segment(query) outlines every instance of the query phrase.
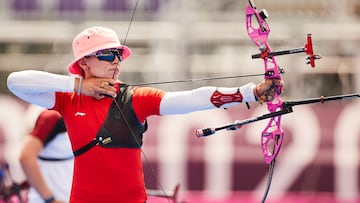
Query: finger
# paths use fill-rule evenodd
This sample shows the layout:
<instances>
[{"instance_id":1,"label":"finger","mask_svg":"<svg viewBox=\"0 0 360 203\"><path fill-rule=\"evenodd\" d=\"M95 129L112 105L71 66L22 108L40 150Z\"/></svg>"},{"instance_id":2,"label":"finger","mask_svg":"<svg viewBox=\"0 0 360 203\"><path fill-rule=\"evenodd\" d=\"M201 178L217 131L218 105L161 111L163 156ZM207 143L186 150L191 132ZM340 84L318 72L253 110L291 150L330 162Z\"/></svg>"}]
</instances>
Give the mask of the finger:
<instances>
[{"instance_id":1,"label":"finger","mask_svg":"<svg viewBox=\"0 0 360 203\"><path fill-rule=\"evenodd\" d=\"M116 80L110 79L108 82L110 86L114 86L114 85L116 82Z\"/></svg>"},{"instance_id":2,"label":"finger","mask_svg":"<svg viewBox=\"0 0 360 203\"><path fill-rule=\"evenodd\" d=\"M117 93L117 89L114 87L109 85L105 85L107 86L103 86L105 87L100 89L102 90L99 91L100 94L104 94L108 95L112 97L116 97Z\"/></svg>"},{"instance_id":3,"label":"finger","mask_svg":"<svg viewBox=\"0 0 360 203\"><path fill-rule=\"evenodd\" d=\"M101 89L107 90L105 91L110 91L116 93L117 89L116 88L109 84L110 85L106 85Z\"/></svg>"},{"instance_id":4,"label":"finger","mask_svg":"<svg viewBox=\"0 0 360 203\"><path fill-rule=\"evenodd\" d=\"M266 101L272 101L274 97L275 96L269 95L267 96L266 97Z\"/></svg>"},{"instance_id":5,"label":"finger","mask_svg":"<svg viewBox=\"0 0 360 203\"><path fill-rule=\"evenodd\" d=\"M114 98L118 95L117 94L113 92L107 92L103 94L102 95Z\"/></svg>"},{"instance_id":6,"label":"finger","mask_svg":"<svg viewBox=\"0 0 360 203\"><path fill-rule=\"evenodd\" d=\"M111 86L115 86L113 85L117 82L115 80L111 79L107 79L102 81L101 80L100 87Z\"/></svg>"},{"instance_id":7,"label":"finger","mask_svg":"<svg viewBox=\"0 0 360 203\"><path fill-rule=\"evenodd\" d=\"M105 96L99 94L95 94L93 97L97 100L99 100L105 97Z\"/></svg>"},{"instance_id":8,"label":"finger","mask_svg":"<svg viewBox=\"0 0 360 203\"><path fill-rule=\"evenodd\" d=\"M110 89L101 88L100 92L99 90L98 93L99 94L105 96L111 97L114 98L117 96L116 90L115 92L113 89L108 90Z\"/></svg>"},{"instance_id":9,"label":"finger","mask_svg":"<svg viewBox=\"0 0 360 203\"><path fill-rule=\"evenodd\" d=\"M278 78L275 82L275 84L279 86L283 86L284 85L284 81L279 79Z\"/></svg>"},{"instance_id":10,"label":"finger","mask_svg":"<svg viewBox=\"0 0 360 203\"><path fill-rule=\"evenodd\" d=\"M284 93L285 86L282 85L281 88L281 93Z\"/></svg>"},{"instance_id":11,"label":"finger","mask_svg":"<svg viewBox=\"0 0 360 203\"><path fill-rule=\"evenodd\" d=\"M100 86L100 88L106 88L104 87L109 86L109 82L107 81L101 81Z\"/></svg>"}]
</instances>

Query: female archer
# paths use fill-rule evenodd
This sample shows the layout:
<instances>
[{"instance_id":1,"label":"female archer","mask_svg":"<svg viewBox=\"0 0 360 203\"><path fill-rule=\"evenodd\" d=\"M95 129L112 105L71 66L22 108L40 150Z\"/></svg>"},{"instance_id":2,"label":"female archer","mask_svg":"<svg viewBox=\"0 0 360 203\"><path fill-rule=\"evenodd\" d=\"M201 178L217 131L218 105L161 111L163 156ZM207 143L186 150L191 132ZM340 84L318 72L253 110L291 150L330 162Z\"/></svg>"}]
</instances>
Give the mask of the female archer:
<instances>
[{"instance_id":1,"label":"female archer","mask_svg":"<svg viewBox=\"0 0 360 203\"><path fill-rule=\"evenodd\" d=\"M267 100L271 100L274 93L274 85L283 85L281 81L265 80L256 85L251 83L238 87L214 87L206 86L191 90L170 92L150 87L130 86L123 82L117 80L120 73L121 62L128 58L132 53L126 45L121 45L118 36L113 30L103 27L91 27L78 34L73 41L73 49L74 59L67 67L70 75L61 75L40 71L28 70L11 73L7 80L8 88L18 97L28 102L50 109L58 111L63 117L75 156L74 165L74 173L70 201L78 203L106 202L143 203L147 200L142 169L141 152L143 134L147 128L146 119L150 116L157 115L184 114L192 112L223 107L229 107L244 102L255 102L261 97L265 95Z\"/></svg>"}]
</instances>

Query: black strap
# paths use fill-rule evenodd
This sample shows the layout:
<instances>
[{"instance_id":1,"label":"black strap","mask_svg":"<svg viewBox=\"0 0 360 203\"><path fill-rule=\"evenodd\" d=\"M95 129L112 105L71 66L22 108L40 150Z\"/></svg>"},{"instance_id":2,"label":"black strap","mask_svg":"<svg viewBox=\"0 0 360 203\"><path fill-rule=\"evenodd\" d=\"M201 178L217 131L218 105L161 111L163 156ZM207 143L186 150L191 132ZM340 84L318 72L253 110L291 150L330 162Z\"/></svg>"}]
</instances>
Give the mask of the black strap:
<instances>
[{"instance_id":1,"label":"black strap","mask_svg":"<svg viewBox=\"0 0 360 203\"><path fill-rule=\"evenodd\" d=\"M97 145L97 141L98 140L94 139L93 140L84 146L77 150L73 152L74 154L74 156L78 156L84 153L89 150L93 147Z\"/></svg>"},{"instance_id":2,"label":"black strap","mask_svg":"<svg viewBox=\"0 0 360 203\"><path fill-rule=\"evenodd\" d=\"M46 157L38 156L38 160L39 159L43 161L64 161L68 160L73 159L73 157L59 158L52 158Z\"/></svg>"}]
</instances>

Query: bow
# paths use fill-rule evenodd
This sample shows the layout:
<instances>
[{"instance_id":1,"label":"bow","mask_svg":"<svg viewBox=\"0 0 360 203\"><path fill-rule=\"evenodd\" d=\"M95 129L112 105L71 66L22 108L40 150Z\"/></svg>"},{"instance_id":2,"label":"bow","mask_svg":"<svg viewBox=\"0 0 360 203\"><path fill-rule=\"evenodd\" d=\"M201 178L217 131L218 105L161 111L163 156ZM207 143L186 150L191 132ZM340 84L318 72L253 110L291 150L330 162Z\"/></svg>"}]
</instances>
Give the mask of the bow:
<instances>
[{"instance_id":1,"label":"bow","mask_svg":"<svg viewBox=\"0 0 360 203\"><path fill-rule=\"evenodd\" d=\"M292 54L304 52L308 55L307 59L307 63L311 65L311 67L315 67L315 59L320 59L321 56L313 53L311 34L308 34L307 39L307 44L305 44L304 48L299 48L281 51L273 52L268 42L268 37L270 32L270 28L268 24L265 20L268 16L268 15L265 9L258 11L253 1L254 0L248 0L250 5L246 7L246 24L247 32L250 38L259 49L261 53L259 54L252 55L252 58L259 58L263 59L265 68L265 79L277 79L281 80L281 74L285 72L278 64L275 58L278 55ZM281 115L277 116L271 117L267 125L261 134L261 145L264 157L266 163L269 164L275 159L279 152L282 144L284 133L281 127ZM274 96L273 101L266 102L269 112L274 112L283 110L283 102L280 97L282 86L274 86L275 93ZM271 143L274 145L272 151L268 150ZM260 98L261 102L266 98Z\"/></svg>"},{"instance_id":2,"label":"bow","mask_svg":"<svg viewBox=\"0 0 360 203\"><path fill-rule=\"evenodd\" d=\"M246 26L248 34L252 41L254 42L261 52L261 58L263 59L265 68L265 79L277 79L281 80L281 75L279 74L284 72L280 68L274 56L269 56L272 50L268 42L268 38L270 31L269 26L265 20L267 18L267 14L266 9L258 12L254 3L250 0L249 1L250 6L246 6ZM263 153L266 164L270 164L274 160L280 149L282 142L284 133L281 127L281 115L275 117L271 117L269 122L261 134L261 146ZM275 93L274 96L273 101L266 102L268 110L271 112L282 110L282 105L283 101L280 97L281 90L281 86L274 86ZM271 141L274 145L273 151L269 151L268 146ZM260 98L261 102L265 100L265 98ZM257 24L254 25L254 19Z\"/></svg>"},{"instance_id":3,"label":"bow","mask_svg":"<svg viewBox=\"0 0 360 203\"><path fill-rule=\"evenodd\" d=\"M281 127L281 115L292 112L292 106L282 100L280 96L283 87L274 84L272 88L274 95L271 101L265 102L270 113L257 117L238 122L218 128L210 128L200 129L196 131L196 136L201 137L213 134L217 131L222 129L235 130L243 125L268 118L270 120L261 134L261 147L265 161L269 166L269 173L267 187L262 202L265 202L268 193L270 188L276 158L280 150L283 141L284 133L283 129ZM299 48L273 52L268 42L268 38L270 31L269 24L264 20L269 16L265 9L258 11L253 0L248 0L249 4L246 8L245 12L246 16L246 26L248 35L259 49L261 53L252 55L253 59L259 58L263 59L265 71L264 76L265 79L276 80L281 80L281 74L286 72L282 69L281 69L276 60L275 56L299 53L303 52L307 54L307 64L311 64L311 67L315 67L315 60L321 58L321 56L313 53L311 34L308 34L306 43L303 48ZM260 103L262 103L267 100L266 96L261 96Z\"/></svg>"},{"instance_id":4,"label":"bow","mask_svg":"<svg viewBox=\"0 0 360 203\"><path fill-rule=\"evenodd\" d=\"M270 28L268 24L265 20L268 16L266 10L257 11L256 7L253 1L249 0L249 6L246 7L246 24L247 32L250 38L261 51L259 57L263 59L265 70L265 79L276 79L281 80L281 76L280 74L284 72L279 66L274 56L271 56L272 50L268 42L268 37L270 32ZM281 114L270 118L270 120L261 134L261 147L265 161L269 166L269 170L268 181L264 196L263 197L262 202L264 202L268 194L270 187L273 175L275 163L275 159L279 152L283 141L284 132L281 126ZM275 93L274 96L273 101L266 102L268 110L272 113L283 110L283 101L280 97L282 86L274 86ZM260 98L260 102L264 102L265 97ZM273 145L270 152L269 144Z\"/></svg>"},{"instance_id":5,"label":"bow","mask_svg":"<svg viewBox=\"0 0 360 203\"><path fill-rule=\"evenodd\" d=\"M246 8L246 24L247 32L250 38L259 49L261 53L257 55L253 55L252 58L260 58L264 60L265 74L265 79L277 79L281 80L281 74L285 72L278 64L275 58L276 55L280 55L304 52L308 55L307 59L312 68L315 66L315 59L319 59L322 57L313 53L311 34L308 34L307 39L307 44L305 44L304 48L275 52L273 52L268 42L268 37L270 32L270 28L268 24L265 20L268 16L268 15L265 9L258 11L253 0L248 0L249 4ZM261 147L265 161L269 166L268 182L262 201L265 202L269 191L272 180L276 158L280 150L283 141L284 133L283 129L281 127L281 114L278 112L292 112L292 108L288 108L290 105L285 105L280 96L282 88L281 86L274 86L275 93L273 100L266 103L271 116L269 121L265 128L261 134ZM265 99L261 97L260 102Z\"/></svg>"}]
</instances>

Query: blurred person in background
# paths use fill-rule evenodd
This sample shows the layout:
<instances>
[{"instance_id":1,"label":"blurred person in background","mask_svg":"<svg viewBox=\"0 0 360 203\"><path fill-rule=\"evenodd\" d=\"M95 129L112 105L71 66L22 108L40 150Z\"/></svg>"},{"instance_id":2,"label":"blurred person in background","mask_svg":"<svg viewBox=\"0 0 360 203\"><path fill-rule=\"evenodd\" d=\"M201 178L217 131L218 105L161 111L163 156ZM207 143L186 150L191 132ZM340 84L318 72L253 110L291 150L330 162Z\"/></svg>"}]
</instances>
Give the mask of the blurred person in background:
<instances>
[{"instance_id":1,"label":"blurred person in background","mask_svg":"<svg viewBox=\"0 0 360 203\"><path fill-rule=\"evenodd\" d=\"M64 203L69 202L73 171L73 155L70 143L63 119L59 112L52 110L43 110L38 117L32 130L25 138L24 144L21 151L20 158L20 162L27 179L27 180L31 187L28 195L29 203L39 203L43 202L48 203Z\"/></svg>"},{"instance_id":2,"label":"blurred person in background","mask_svg":"<svg viewBox=\"0 0 360 203\"><path fill-rule=\"evenodd\" d=\"M10 171L10 167L9 165L4 158L0 154L0 203L19 203L28 202L28 193L29 185L27 181L23 181L23 182L19 184L20 183L15 182Z\"/></svg>"},{"instance_id":3,"label":"blurred person in background","mask_svg":"<svg viewBox=\"0 0 360 203\"><path fill-rule=\"evenodd\" d=\"M78 34L73 41L73 52L75 59L67 66L70 75L62 75L33 70L28 70L11 73L7 80L8 88L21 99L40 106L60 112L64 119L75 155L74 166L74 174L70 202L83 203L115 202L130 203L146 203L147 197L142 167L142 155L143 134L147 129L146 119L153 115L163 115L184 114L196 111L228 107L247 102L256 102L261 98L265 101L272 100L276 86L283 86L283 82L279 80L265 80L256 85L251 83L238 87L218 87L206 86L191 90L170 92L150 87L130 86L118 80L121 62L131 55L130 49L126 46L121 44L117 35L112 29L101 27L91 27Z\"/></svg>"}]
</instances>

